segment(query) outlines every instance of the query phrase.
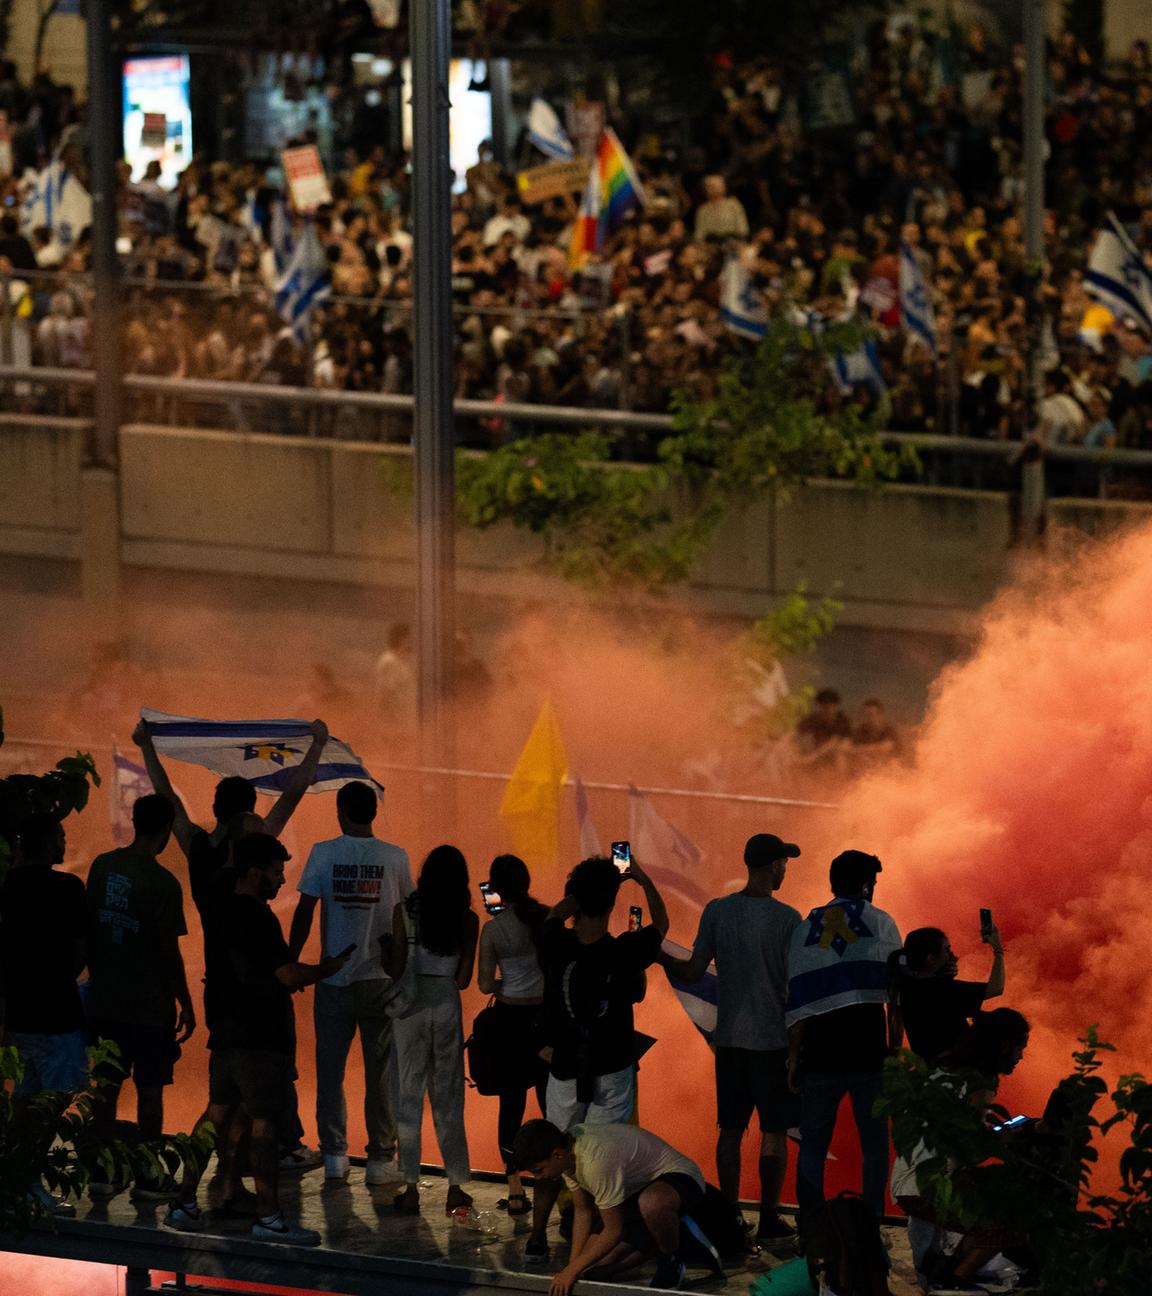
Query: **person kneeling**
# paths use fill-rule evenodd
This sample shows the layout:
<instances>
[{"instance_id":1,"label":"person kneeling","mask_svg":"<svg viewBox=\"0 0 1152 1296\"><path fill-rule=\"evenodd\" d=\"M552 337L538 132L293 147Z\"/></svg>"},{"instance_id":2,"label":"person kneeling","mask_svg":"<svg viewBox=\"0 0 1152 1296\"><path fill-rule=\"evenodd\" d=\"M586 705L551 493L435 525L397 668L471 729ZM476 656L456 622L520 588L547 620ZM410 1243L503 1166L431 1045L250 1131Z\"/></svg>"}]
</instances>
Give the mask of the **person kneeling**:
<instances>
[{"instance_id":1,"label":"person kneeling","mask_svg":"<svg viewBox=\"0 0 1152 1296\"><path fill-rule=\"evenodd\" d=\"M549 1296L569 1296L577 1279L594 1269L601 1275L624 1267L654 1243L659 1256L651 1287L676 1290L684 1284L685 1268L678 1251L682 1219L697 1210L704 1197L705 1178L697 1165L654 1134L634 1126L619 1124L576 1124L567 1135L550 1122L538 1119L523 1124L513 1146L516 1165L539 1180L563 1180L573 1196L574 1216L569 1264L553 1278ZM594 1206L599 1213L603 1226L594 1233Z\"/></svg>"}]
</instances>

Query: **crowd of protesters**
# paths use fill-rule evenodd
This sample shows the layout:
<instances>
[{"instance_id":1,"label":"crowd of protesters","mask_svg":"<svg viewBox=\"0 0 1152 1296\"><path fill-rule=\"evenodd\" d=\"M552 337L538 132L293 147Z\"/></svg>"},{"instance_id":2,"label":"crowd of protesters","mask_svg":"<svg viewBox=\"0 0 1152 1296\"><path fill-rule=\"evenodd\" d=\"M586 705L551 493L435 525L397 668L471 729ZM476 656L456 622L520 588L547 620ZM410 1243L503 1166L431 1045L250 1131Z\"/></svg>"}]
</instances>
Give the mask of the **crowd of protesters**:
<instances>
[{"instance_id":1,"label":"crowd of protesters","mask_svg":"<svg viewBox=\"0 0 1152 1296\"><path fill-rule=\"evenodd\" d=\"M524 207L511 174L485 149L453 200L453 291L457 309L457 389L459 396L663 413L675 389L710 396L724 356L745 344L724 328L719 309L719 276L731 239L743 244L757 285L773 306L789 299L830 318L859 317L875 326L894 429L1019 438L1025 421L1026 272L1021 217L1021 50L994 47L979 26L944 40L912 20L876 26L842 81L851 106L844 121L817 130L769 57L716 60L709 105L674 147L622 94L609 113L644 182L648 203L594 258L574 270L567 252L578 194ZM275 197L264 165L193 159L170 193L159 186L156 166L134 178L125 164L120 185L120 247L128 276L124 365L135 373L398 393L412 388L410 172L407 157L378 146L342 156L330 177L334 201L316 219L331 271L333 298L312 314L310 344L302 347L276 309L271 223ZM1067 33L1049 46L1047 276L1043 289L1048 386L1042 414L1050 441L1152 449L1152 343L1132 320L1113 317L1084 293L1083 266L1104 213L1114 209L1145 257L1152 257L1152 65L1141 41L1121 64L1097 70ZM0 243L0 266L54 272L28 285L28 336L37 363L82 367L92 351L85 290L72 275L88 263L84 240L65 249L48 230L16 231L9 206ZM73 94L44 77L23 90L9 68L0 77L0 108L25 125L14 132L15 167L40 165L81 120ZM940 348L936 357L898 328L898 246L913 243L934 294ZM375 434L404 438L409 424L393 418ZM476 431L481 443L509 433L494 421Z\"/></svg>"},{"instance_id":2,"label":"crowd of protesters","mask_svg":"<svg viewBox=\"0 0 1152 1296\"><path fill-rule=\"evenodd\" d=\"M0 888L0 1025L25 1066L16 1102L46 1091L75 1092L88 1084L84 1041L113 1041L120 1066L103 1061L94 1118L108 1144L124 1079L132 1078L141 1137L161 1138L166 1091L178 1078L181 1047L204 1023L211 1058L202 1124L211 1122L219 1162L213 1184L201 1192L202 1165L186 1163L181 1181L157 1170L121 1183L105 1164L92 1168L89 1195L168 1203L165 1224L183 1232L215 1231L241 1220L259 1241L318 1246L322 1235L285 1215L278 1190L283 1174L322 1168L326 1181L344 1184L351 1174L344 1067L357 1034L364 1054L365 1189L389 1190L397 1215L418 1215L433 1195L421 1181L421 1133L427 1096L447 1182L444 1210L466 1224L474 1212L465 1110L465 1027L460 996L475 976L494 1001L472 1023L468 1065L481 1094L498 1096L497 1145L509 1179L502 1210L531 1219L522 1259L545 1265L554 1253L551 1218L563 1181L571 1192L568 1259L552 1280L552 1296L568 1296L579 1276L608 1277L655 1258L654 1288L683 1287L687 1261L720 1267L724 1250L793 1248L797 1232L780 1211L791 1128L800 1127L797 1185L801 1239L811 1262L826 1226L825 1166L842 1099L850 1096L863 1154L862 1186L877 1257L891 1169L887 1122L877 1109L885 1058L904 1038L940 1074L975 1067L986 1105L1027 1046L1028 1023L1012 1009L983 1010L1006 989L1004 948L990 914L982 915L982 936L994 955L987 980L963 981L946 932L924 927L902 939L895 920L873 903L883 866L877 856L850 848L830 862L831 898L804 916L778 899L791 867L806 867L799 845L764 832L744 847L745 886L704 906L692 950L668 946L669 916L659 887L636 857L587 858L569 873L562 897L537 900L528 868L517 856L497 856L475 894L466 857L451 844L431 850L414 881L406 851L375 836L379 793L365 781L346 781L335 794L336 837L315 844L293 880L299 897L287 936L271 908L291 858L279 839L318 768L329 733L317 719L310 743L266 816L255 814L255 786L235 775L217 783L210 827L198 827L172 786L146 721L133 734L155 791L135 801L131 844L96 857L85 880L52 870L64 858L64 826L49 814L34 814L19 827L13 862ZM694 1161L636 1123L639 1061L650 1041L634 1029L651 967L662 967L676 991L714 1007L717 1190ZM924 1152L896 1161L891 1191L919 1227L916 1257L936 1291L969 1290L1002 1249L1023 1255L1020 1238L990 1246L987 1229L969 1233L933 1216L916 1174ZM204 950L203 1006L189 987L180 945L189 934L180 880L160 861L173 838L183 857ZM759 1121L757 1218L746 1225L740 1208L742 1145L754 1113ZM318 1155L305 1148L295 1089L298 1069L315 1069ZM293 995L310 988L316 1057L297 1051ZM322 957L308 964L301 955L318 918ZM74 1204L34 1189L45 1210L74 1214ZM626 932L613 917L622 894L631 901ZM523 1121L533 1092L542 1114ZM659 1106L659 1076L643 1083Z\"/></svg>"}]
</instances>

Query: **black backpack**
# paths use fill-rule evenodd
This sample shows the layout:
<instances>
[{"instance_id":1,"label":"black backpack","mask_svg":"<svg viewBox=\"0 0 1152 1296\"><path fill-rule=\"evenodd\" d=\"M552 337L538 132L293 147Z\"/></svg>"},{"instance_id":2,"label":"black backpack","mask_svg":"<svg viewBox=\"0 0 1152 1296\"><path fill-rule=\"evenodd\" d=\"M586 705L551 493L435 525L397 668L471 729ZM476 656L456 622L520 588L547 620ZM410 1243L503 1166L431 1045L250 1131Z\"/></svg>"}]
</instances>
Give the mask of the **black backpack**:
<instances>
[{"instance_id":1,"label":"black backpack","mask_svg":"<svg viewBox=\"0 0 1152 1296\"><path fill-rule=\"evenodd\" d=\"M822 1271L826 1284L838 1296L892 1296L888 1284L889 1265L875 1215L859 1194L844 1192L825 1203L802 1222L802 1243L814 1289L819 1287L819 1276Z\"/></svg>"},{"instance_id":2,"label":"black backpack","mask_svg":"<svg viewBox=\"0 0 1152 1296\"><path fill-rule=\"evenodd\" d=\"M486 1096L499 1094L507 1081L505 1062L507 1042L500 1027L500 1020L494 1005L491 1001L473 1020L472 1030L464 1046L468 1063L469 1077L477 1092Z\"/></svg>"}]
</instances>

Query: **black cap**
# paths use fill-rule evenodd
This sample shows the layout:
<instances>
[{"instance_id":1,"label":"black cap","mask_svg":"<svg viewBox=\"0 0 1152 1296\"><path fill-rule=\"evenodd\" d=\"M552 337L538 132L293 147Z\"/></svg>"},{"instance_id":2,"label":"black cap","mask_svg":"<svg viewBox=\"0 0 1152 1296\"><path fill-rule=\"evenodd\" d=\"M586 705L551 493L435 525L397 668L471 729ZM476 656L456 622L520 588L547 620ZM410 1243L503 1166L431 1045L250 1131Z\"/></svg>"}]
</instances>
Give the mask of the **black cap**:
<instances>
[{"instance_id":1,"label":"black cap","mask_svg":"<svg viewBox=\"0 0 1152 1296\"><path fill-rule=\"evenodd\" d=\"M749 867L764 867L781 858L796 858L802 853L796 844L785 842L776 835L759 833L748 839L744 852L744 862Z\"/></svg>"}]
</instances>

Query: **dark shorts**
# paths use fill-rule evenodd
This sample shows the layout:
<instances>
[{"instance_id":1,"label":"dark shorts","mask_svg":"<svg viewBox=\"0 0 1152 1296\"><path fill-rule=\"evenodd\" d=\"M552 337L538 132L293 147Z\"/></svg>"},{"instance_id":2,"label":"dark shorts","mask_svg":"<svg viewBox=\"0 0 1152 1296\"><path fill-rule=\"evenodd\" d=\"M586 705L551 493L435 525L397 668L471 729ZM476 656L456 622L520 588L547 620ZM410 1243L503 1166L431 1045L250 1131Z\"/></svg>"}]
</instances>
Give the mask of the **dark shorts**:
<instances>
[{"instance_id":1,"label":"dark shorts","mask_svg":"<svg viewBox=\"0 0 1152 1296\"><path fill-rule=\"evenodd\" d=\"M639 1197L651 1184L622 1202L624 1233L623 1240L634 1249L643 1251L651 1247L651 1240L639 1206ZM679 1213L681 1217L694 1214L704 1199L704 1191L691 1176L680 1172L671 1172L657 1177L652 1183L667 1183L676 1190L680 1198Z\"/></svg>"},{"instance_id":2,"label":"dark shorts","mask_svg":"<svg viewBox=\"0 0 1152 1296\"><path fill-rule=\"evenodd\" d=\"M775 1133L785 1132L799 1122L799 1098L789 1090L787 1080L787 1049L771 1050L750 1050L718 1046L715 1055L715 1066L717 1097L717 1124L723 1130L745 1130L755 1110L761 1131Z\"/></svg>"},{"instance_id":3,"label":"dark shorts","mask_svg":"<svg viewBox=\"0 0 1152 1296\"><path fill-rule=\"evenodd\" d=\"M252 1118L278 1120L289 1110L295 1069L293 1057L266 1050L224 1049L211 1051L209 1077L209 1100L212 1104L231 1107L243 1105Z\"/></svg>"},{"instance_id":4,"label":"dark shorts","mask_svg":"<svg viewBox=\"0 0 1152 1296\"><path fill-rule=\"evenodd\" d=\"M175 1041L173 1027L95 1020L89 1024L89 1033L93 1042L101 1039L114 1042L119 1050L119 1064L121 1071L107 1063L96 1069L97 1077L119 1080L130 1075L138 1088L159 1088L173 1084L174 1066L182 1051Z\"/></svg>"}]
</instances>

